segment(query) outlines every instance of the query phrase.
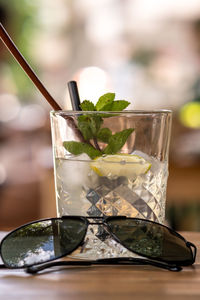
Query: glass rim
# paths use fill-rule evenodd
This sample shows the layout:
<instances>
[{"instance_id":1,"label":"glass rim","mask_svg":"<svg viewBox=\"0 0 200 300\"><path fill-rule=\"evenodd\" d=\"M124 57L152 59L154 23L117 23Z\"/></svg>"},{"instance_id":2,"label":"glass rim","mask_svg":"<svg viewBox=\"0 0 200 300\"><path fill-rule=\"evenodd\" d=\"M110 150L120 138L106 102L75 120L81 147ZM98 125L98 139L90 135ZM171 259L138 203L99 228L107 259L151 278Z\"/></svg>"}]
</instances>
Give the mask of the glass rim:
<instances>
[{"instance_id":1,"label":"glass rim","mask_svg":"<svg viewBox=\"0 0 200 300\"><path fill-rule=\"evenodd\" d=\"M156 115L165 114L172 114L172 110L168 109L161 109L157 110L133 110L115 111L82 111L64 110L51 110L50 113L52 115L58 116L67 115L71 115L90 114L114 114L116 113L122 115L122 114L126 115L130 114L135 115L149 115L158 114Z\"/></svg>"}]
</instances>

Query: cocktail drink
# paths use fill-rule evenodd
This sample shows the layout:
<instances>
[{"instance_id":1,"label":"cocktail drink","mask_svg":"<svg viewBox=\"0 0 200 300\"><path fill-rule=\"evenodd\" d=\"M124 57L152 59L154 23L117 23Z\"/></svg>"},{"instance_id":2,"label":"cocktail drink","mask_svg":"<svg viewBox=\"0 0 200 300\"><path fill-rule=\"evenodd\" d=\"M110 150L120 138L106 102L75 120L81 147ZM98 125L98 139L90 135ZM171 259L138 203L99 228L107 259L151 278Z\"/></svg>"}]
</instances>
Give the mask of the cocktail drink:
<instances>
[{"instance_id":1,"label":"cocktail drink","mask_svg":"<svg viewBox=\"0 0 200 300\"><path fill-rule=\"evenodd\" d=\"M168 153L171 125L171 111L163 110L159 111L139 111L105 112L91 111L93 112L51 111L52 138L53 143L57 212L58 216L69 215L96 216L104 216L119 215L149 219L160 223L164 223L165 215L166 190L168 174ZM102 225L91 225L89 229L83 246L73 255L77 257L94 259L108 257L130 256L134 255L111 239ZM95 127L93 133L98 131L95 138L91 136L86 141L88 125ZM85 134L81 135L77 128L83 133L86 127Z\"/></svg>"},{"instance_id":2,"label":"cocktail drink","mask_svg":"<svg viewBox=\"0 0 200 300\"><path fill-rule=\"evenodd\" d=\"M143 218L160 222L164 222L165 208L166 188L168 173L168 153L171 123L171 111L164 110L160 111L132 111L121 112L129 103L123 100L114 101L115 94L109 93L99 98L95 107L92 102L86 100L80 105L83 112L51 111L52 138L53 142L57 210L58 216L67 215L99 216L120 215ZM90 259L119 256L132 256L132 253L112 240L101 224L90 227L84 244L76 256ZM0 23L0 37L13 55L42 94L55 110L61 109L40 81L14 44L4 27Z\"/></svg>"}]
</instances>

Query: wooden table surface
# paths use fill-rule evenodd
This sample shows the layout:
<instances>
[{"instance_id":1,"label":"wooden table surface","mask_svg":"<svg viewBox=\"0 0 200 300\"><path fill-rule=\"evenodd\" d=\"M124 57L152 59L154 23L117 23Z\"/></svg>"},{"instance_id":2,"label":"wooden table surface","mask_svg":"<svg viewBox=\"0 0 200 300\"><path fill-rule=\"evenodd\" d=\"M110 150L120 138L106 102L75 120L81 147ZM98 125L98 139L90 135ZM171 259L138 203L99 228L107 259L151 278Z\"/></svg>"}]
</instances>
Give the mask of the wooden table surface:
<instances>
[{"instance_id":1,"label":"wooden table surface","mask_svg":"<svg viewBox=\"0 0 200 300\"><path fill-rule=\"evenodd\" d=\"M118 299L135 299L162 300L169 299L171 300L200 299L200 255L197 251L197 258L194 267L184 267L183 271L179 272L173 272L149 266L103 266L77 267L59 267L49 270L44 271L38 275L31 275L27 274L22 270L12 270L0 269L0 299L18 299L23 300L36 299L49 300L66 299L79 300ZM196 244L197 247L200 251L200 233L190 232L182 233L186 239ZM0 238L4 234L0 233Z\"/></svg>"}]
</instances>

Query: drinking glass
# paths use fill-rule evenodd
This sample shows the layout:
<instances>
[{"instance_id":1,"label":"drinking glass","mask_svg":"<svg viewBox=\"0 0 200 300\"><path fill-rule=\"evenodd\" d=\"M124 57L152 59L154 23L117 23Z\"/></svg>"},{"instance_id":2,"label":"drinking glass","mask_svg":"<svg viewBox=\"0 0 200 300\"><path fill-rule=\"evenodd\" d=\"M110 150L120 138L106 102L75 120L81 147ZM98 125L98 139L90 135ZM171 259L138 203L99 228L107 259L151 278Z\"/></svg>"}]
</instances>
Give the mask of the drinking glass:
<instances>
[{"instance_id":1,"label":"drinking glass","mask_svg":"<svg viewBox=\"0 0 200 300\"><path fill-rule=\"evenodd\" d=\"M57 213L58 217L66 215L95 216L123 216L141 218L163 223L165 219L166 192L168 173L168 157L171 127L172 112L168 110L160 110L158 111L89 112L77 111L51 111L51 120L52 138L54 161L54 170L56 197ZM111 239L105 229L100 224L89 226L84 244L72 256L81 258L94 259L112 257L134 256L128 250ZM105 150L103 155L99 155L91 158L77 147L83 143L98 149L107 149L105 138L99 139L86 139L87 134L83 135L85 126L79 120L85 120L88 127L87 120L90 120L91 127L98 124L92 120L100 120L97 131L106 132L115 137L119 133L125 133L128 129L132 129L131 133L123 142L118 139L114 140L118 152L114 153ZM76 150L74 154L64 145L76 142Z\"/></svg>"}]
</instances>

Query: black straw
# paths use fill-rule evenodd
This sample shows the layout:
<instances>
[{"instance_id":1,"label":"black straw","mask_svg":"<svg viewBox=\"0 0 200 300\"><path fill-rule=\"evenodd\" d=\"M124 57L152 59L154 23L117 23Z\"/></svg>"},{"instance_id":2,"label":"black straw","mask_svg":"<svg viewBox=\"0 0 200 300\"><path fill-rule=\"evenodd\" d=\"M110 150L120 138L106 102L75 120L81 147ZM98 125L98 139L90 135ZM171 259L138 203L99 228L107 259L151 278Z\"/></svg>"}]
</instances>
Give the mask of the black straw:
<instances>
[{"instance_id":1,"label":"black straw","mask_svg":"<svg viewBox=\"0 0 200 300\"><path fill-rule=\"evenodd\" d=\"M81 110L80 105L80 100L79 96L78 89L76 81L71 81L69 82L68 83L68 87L71 100L72 108L75 111L79 111Z\"/></svg>"}]
</instances>

